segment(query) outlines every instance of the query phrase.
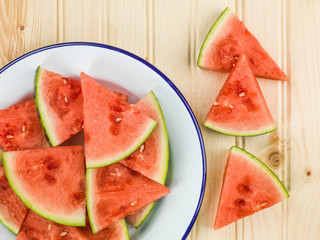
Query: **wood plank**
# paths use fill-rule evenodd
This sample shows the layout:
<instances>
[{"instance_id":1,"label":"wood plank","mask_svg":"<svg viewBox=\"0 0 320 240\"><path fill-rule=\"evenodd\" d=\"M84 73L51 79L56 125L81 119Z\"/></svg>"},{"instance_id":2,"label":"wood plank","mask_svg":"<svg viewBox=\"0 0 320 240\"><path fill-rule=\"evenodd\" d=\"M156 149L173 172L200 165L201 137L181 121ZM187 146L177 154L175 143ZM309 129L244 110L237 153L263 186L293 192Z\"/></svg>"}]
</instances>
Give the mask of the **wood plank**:
<instances>
[{"instance_id":1,"label":"wood plank","mask_svg":"<svg viewBox=\"0 0 320 240\"><path fill-rule=\"evenodd\" d=\"M57 34L56 30L57 22L57 5L56 1L50 1L45 4L42 0L31 0L27 2L20 0L18 1L0 1L0 32L1 36L0 41L0 65L2 66L12 60L25 53L42 46L51 44L56 42Z\"/></svg>"},{"instance_id":2,"label":"wood plank","mask_svg":"<svg viewBox=\"0 0 320 240\"><path fill-rule=\"evenodd\" d=\"M320 105L320 86L319 82L320 76L320 50L319 46L320 38L319 21L320 1L311 1L295 0L293 1L288 1L289 11L289 49L291 76L291 91L289 99L291 103L291 120L290 124L291 134L291 198L289 202L289 239L320 239L319 224L320 207L319 203L320 195L320 179L319 172L320 164L319 160L320 150L319 146L320 134L319 124L320 120L319 103Z\"/></svg>"}]
</instances>

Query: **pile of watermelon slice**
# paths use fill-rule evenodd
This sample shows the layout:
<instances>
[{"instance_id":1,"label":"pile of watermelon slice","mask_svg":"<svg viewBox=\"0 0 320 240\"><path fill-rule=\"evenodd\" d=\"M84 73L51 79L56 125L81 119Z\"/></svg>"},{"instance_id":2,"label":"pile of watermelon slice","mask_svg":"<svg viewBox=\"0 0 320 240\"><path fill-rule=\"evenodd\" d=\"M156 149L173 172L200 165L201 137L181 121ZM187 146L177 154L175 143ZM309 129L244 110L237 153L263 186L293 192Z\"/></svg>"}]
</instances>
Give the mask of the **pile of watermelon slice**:
<instances>
[{"instance_id":1,"label":"pile of watermelon slice","mask_svg":"<svg viewBox=\"0 0 320 240\"><path fill-rule=\"evenodd\" d=\"M287 81L287 77L256 39L232 11L227 7L216 21L207 35L200 52L198 60L198 66L203 69L227 72L231 72L213 103L203 124L205 127L224 134L235 136L255 136L271 132L277 129L255 76L277 80ZM277 176L264 164L251 154L233 145L230 149L224 173L223 182L214 228L218 229L249 215L280 202L290 196Z\"/></svg>"},{"instance_id":2,"label":"pile of watermelon slice","mask_svg":"<svg viewBox=\"0 0 320 240\"><path fill-rule=\"evenodd\" d=\"M165 121L158 100L152 91L134 105L127 103L129 96L107 89L85 73L81 73L81 81L63 77L58 74L39 67L36 71L34 80L35 98L26 102L12 106L5 110L0 110L0 145L4 151L1 155L3 164L0 168L0 221L13 232L18 234L17 239L79 239L129 239L127 227L125 219L137 228L143 223L153 208L155 201L171 192L164 184L167 174L169 151L168 138ZM84 146L66 146L65 142L82 130L84 131Z\"/></svg>"}]
</instances>

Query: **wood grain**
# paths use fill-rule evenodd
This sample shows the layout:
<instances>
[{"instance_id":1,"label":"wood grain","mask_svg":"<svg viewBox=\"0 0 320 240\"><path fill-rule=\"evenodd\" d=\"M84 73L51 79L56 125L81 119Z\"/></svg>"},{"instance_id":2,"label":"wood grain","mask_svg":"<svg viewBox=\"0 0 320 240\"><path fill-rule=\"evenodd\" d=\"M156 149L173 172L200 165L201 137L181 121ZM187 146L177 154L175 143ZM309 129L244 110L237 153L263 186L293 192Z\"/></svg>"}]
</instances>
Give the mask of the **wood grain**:
<instances>
[{"instance_id":1,"label":"wood grain","mask_svg":"<svg viewBox=\"0 0 320 240\"><path fill-rule=\"evenodd\" d=\"M50 44L69 41L88 41L104 43L123 48L136 54L152 63L167 75L182 92L190 104L200 125L203 122L211 105L228 75L199 69L196 65L197 57L202 43L209 29L227 5L244 21L250 31L256 36L263 46L287 74L289 78L287 83L263 79L257 79L278 127L276 132L257 137L243 138L224 136L201 126L206 148L208 170L206 191L199 217L187 240L228 239L247 240L251 239L274 240L311 240L320 239L319 223L320 219L320 176L319 149L320 131L320 56L320 0L272 0L268 1L238 0L217 1L207 0L106 0L52 0L48 1L36 0L0 0L0 63L1 67L26 52ZM237 145L246 149L258 157L274 170L288 188L291 196L289 200L232 224L215 232L212 227L214 222L228 149L233 145Z\"/></svg>"}]
</instances>

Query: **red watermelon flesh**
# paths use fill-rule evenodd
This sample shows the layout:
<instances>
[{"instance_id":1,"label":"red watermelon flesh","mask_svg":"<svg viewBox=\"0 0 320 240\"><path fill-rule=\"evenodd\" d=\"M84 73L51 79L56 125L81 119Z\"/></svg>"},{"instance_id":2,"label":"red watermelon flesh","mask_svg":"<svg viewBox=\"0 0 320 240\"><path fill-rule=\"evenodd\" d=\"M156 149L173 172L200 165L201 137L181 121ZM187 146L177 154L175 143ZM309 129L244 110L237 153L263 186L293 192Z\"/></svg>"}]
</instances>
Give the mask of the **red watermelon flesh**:
<instances>
[{"instance_id":1,"label":"red watermelon flesh","mask_svg":"<svg viewBox=\"0 0 320 240\"><path fill-rule=\"evenodd\" d=\"M13 151L45 147L49 146L47 142L39 120L35 105L34 100L30 100L13 106L12 106L4 110L0 110L0 144L4 151Z\"/></svg>"},{"instance_id":2,"label":"red watermelon flesh","mask_svg":"<svg viewBox=\"0 0 320 240\"><path fill-rule=\"evenodd\" d=\"M244 150L234 146L231 148L226 165L221 193L215 222L214 229L218 229L223 227L242 218L250 215L265 208L270 207L289 197L289 194L279 179L266 165L249 153Z\"/></svg>"},{"instance_id":3,"label":"red watermelon flesh","mask_svg":"<svg viewBox=\"0 0 320 240\"><path fill-rule=\"evenodd\" d=\"M11 188L7 180L4 169L3 167L0 167L0 222L10 229L10 230L16 234L18 234L24 220L28 212L28 209L18 197Z\"/></svg>"},{"instance_id":4,"label":"red watermelon flesh","mask_svg":"<svg viewBox=\"0 0 320 240\"><path fill-rule=\"evenodd\" d=\"M85 198L85 164L82 146L67 146L65 147L57 147L9 152L2 153L3 163L10 186L24 203L28 207L40 215L52 221L67 225L81 226L85 226L86 201Z\"/></svg>"},{"instance_id":5,"label":"red watermelon flesh","mask_svg":"<svg viewBox=\"0 0 320 240\"><path fill-rule=\"evenodd\" d=\"M210 110L203 125L211 129L228 135L245 136L252 136L267 133L276 130L276 127L272 117L256 79L250 67L250 65L245 55L241 55L232 71L224 84Z\"/></svg>"},{"instance_id":6,"label":"red watermelon flesh","mask_svg":"<svg viewBox=\"0 0 320 240\"><path fill-rule=\"evenodd\" d=\"M82 227L80 228L81 230L88 239L93 240L129 240L129 238L127 226L125 220L123 219L119 221L114 223L108 227L102 230L95 234L92 232L89 220L88 218L86 222L86 227Z\"/></svg>"},{"instance_id":7,"label":"red watermelon flesh","mask_svg":"<svg viewBox=\"0 0 320 240\"><path fill-rule=\"evenodd\" d=\"M86 74L81 73L81 79L84 102L83 113L84 111L84 126L85 144L86 168L94 168L108 165L121 160L133 153L148 137L156 126L157 122L153 120L123 100L116 94L110 90L104 87Z\"/></svg>"},{"instance_id":8,"label":"red watermelon flesh","mask_svg":"<svg viewBox=\"0 0 320 240\"><path fill-rule=\"evenodd\" d=\"M17 237L17 240L62 240L60 239L67 240L88 240L88 238L84 235L80 229L76 227L63 225L53 222L42 217L30 210L22 226L22 228Z\"/></svg>"},{"instance_id":9,"label":"red watermelon flesh","mask_svg":"<svg viewBox=\"0 0 320 240\"><path fill-rule=\"evenodd\" d=\"M115 163L106 167L91 169L87 169L86 177L87 185L87 208L92 230L95 233L109 226L113 223L121 219L143 207L168 194L171 191L166 187L134 171L119 163Z\"/></svg>"},{"instance_id":10,"label":"red watermelon flesh","mask_svg":"<svg viewBox=\"0 0 320 240\"><path fill-rule=\"evenodd\" d=\"M238 57L242 54L246 54L253 70L254 74L259 77L268 78L278 80L286 81L287 77L283 71L279 67L276 63L262 47L257 39L249 32L245 26L231 10L227 7L214 24L207 36L202 46L198 59L198 66L204 69L226 72L230 72Z\"/></svg>"}]
</instances>

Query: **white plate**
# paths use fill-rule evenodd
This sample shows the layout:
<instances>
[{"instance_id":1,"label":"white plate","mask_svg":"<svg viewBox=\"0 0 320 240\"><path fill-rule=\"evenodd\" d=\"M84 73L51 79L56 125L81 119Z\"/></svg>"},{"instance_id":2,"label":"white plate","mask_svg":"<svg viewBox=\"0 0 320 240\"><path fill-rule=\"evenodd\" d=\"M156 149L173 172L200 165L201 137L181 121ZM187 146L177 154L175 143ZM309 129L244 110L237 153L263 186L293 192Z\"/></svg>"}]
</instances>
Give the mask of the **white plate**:
<instances>
[{"instance_id":1,"label":"white plate","mask_svg":"<svg viewBox=\"0 0 320 240\"><path fill-rule=\"evenodd\" d=\"M172 240L185 239L190 231L197 217L203 198L206 179L206 161L204 145L199 127L192 111L185 99L178 89L166 76L153 66L144 60L130 53L120 49L105 45L93 43L64 43L46 47L33 51L22 56L7 65L0 70L0 110L32 97L34 71L40 65L44 68L59 73L64 76L78 79L81 70L106 85L112 86L113 90L125 89L129 91L129 101L134 103L137 99L141 98L151 90L153 90L159 101L162 108L167 125L170 145L170 159L168 175L166 185L172 190L169 195L158 201L147 221L137 230L130 228L130 240L165 240ZM0 239L15 239L15 236L0 223Z\"/></svg>"}]
</instances>

